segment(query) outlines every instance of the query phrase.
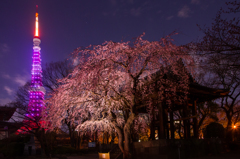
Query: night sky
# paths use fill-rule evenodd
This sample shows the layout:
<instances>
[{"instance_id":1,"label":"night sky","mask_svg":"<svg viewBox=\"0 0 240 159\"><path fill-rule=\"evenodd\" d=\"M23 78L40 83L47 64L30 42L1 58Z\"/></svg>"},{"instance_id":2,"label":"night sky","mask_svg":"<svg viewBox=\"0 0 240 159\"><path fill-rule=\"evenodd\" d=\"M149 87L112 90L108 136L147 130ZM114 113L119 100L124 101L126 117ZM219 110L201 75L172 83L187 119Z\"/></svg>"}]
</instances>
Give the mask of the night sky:
<instances>
[{"instance_id":1,"label":"night sky","mask_svg":"<svg viewBox=\"0 0 240 159\"><path fill-rule=\"evenodd\" d=\"M156 41L176 30L180 35L174 36L175 44L180 45L188 43L204 36L196 24L210 26L218 11L222 7L226 8L225 2L228 0L0 0L0 106L12 100L18 87L23 85L31 79L32 52L36 6L38 4L40 36L42 43L41 42L42 67L45 63L63 60L69 57L69 54L73 52L76 47L101 44L105 41L111 40L117 42L122 41L128 41L144 32L146 33L144 39L151 41Z\"/></svg>"}]
</instances>

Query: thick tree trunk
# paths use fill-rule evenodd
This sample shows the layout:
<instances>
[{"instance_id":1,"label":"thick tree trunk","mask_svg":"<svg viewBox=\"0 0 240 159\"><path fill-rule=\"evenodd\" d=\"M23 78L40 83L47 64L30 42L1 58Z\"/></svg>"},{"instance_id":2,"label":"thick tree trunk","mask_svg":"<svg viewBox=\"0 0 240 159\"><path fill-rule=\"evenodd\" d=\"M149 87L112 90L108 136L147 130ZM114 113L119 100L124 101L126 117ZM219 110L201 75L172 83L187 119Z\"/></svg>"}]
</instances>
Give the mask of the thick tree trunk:
<instances>
[{"instance_id":1,"label":"thick tree trunk","mask_svg":"<svg viewBox=\"0 0 240 159\"><path fill-rule=\"evenodd\" d=\"M124 129L124 149L123 158L126 159L130 158L130 134L129 130Z\"/></svg>"},{"instance_id":2,"label":"thick tree trunk","mask_svg":"<svg viewBox=\"0 0 240 159\"><path fill-rule=\"evenodd\" d=\"M233 141L232 130L232 117L228 115L227 116L228 122L227 126L226 137L228 140L229 141Z\"/></svg>"},{"instance_id":3,"label":"thick tree trunk","mask_svg":"<svg viewBox=\"0 0 240 159\"><path fill-rule=\"evenodd\" d=\"M133 113L132 112L129 116L129 117L124 127L124 147L123 158L126 159L131 158L130 153L130 142L131 142L130 140L131 126L133 122L133 121L135 118L135 114Z\"/></svg>"},{"instance_id":4,"label":"thick tree trunk","mask_svg":"<svg viewBox=\"0 0 240 159\"><path fill-rule=\"evenodd\" d=\"M170 127L171 135L171 139L175 139L175 129L173 117L173 111L171 111L170 114Z\"/></svg>"},{"instance_id":5,"label":"thick tree trunk","mask_svg":"<svg viewBox=\"0 0 240 159\"><path fill-rule=\"evenodd\" d=\"M198 139L199 135L199 130L198 126L199 128L198 124L197 117L194 117L193 120L193 126L194 138ZM198 101L194 100L193 103L192 110L192 114L193 116L197 115L197 103L196 102Z\"/></svg>"},{"instance_id":6,"label":"thick tree trunk","mask_svg":"<svg viewBox=\"0 0 240 159\"><path fill-rule=\"evenodd\" d=\"M165 117L164 112L163 104L161 103L159 103L158 110L159 122L158 137L160 139L165 139L166 138L165 133L164 118Z\"/></svg>"},{"instance_id":7,"label":"thick tree trunk","mask_svg":"<svg viewBox=\"0 0 240 159\"><path fill-rule=\"evenodd\" d=\"M152 119L150 125L150 140L155 140L155 113L153 112L155 112L153 108L152 113Z\"/></svg>"},{"instance_id":8,"label":"thick tree trunk","mask_svg":"<svg viewBox=\"0 0 240 159\"><path fill-rule=\"evenodd\" d=\"M75 142L76 141L74 135L73 131L72 133L71 131L70 136L71 147L76 148L75 145L76 145Z\"/></svg>"},{"instance_id":9,"label":"thick tree trunk","mask_svg":"<svg viewBox=\"0 0 240 159\"><path fill-rule=\"evenodd\" d=\"M118 137L118 142L119 148L122 152L123 153L124 153L123 142L123 135L122 131L119 127L114 124L114 126L116 130Z\"/></svg>"},{"instance_id":10,"label":"thick tree trunk","mask_svg":"<svg viewBox=\"0 0 240 159\"><path fill-rule=\"evenodd\" d=\"M112 121L112 125L113 125L118 135L118 141L119 149L121 150L123 154L123 158L126 159L130 158L130 143L131 126L135 118L135 114L133 113L131 113L128 117L125 125L123 129L123 132L121 128L117 126L117 124L115 120ZM123 145L123 137L124 139L124 148Z\"/></svg>"},{"instance_id":11,"label":"thick tree trunk","mask_svg":"<svg viewBox=\"0 0 240 159\"><path fill-rule=\"evenodd\" d=\"M76 148L76 142L74 132L74 128L72 127L70 123L67 123L69 134L71 147Z\"/></svg>"},{"instance_id":12,"label":"thick tree trunk","mask_svg":"<svg viewBox=\"0 0 240 159\"><path fill-rule=\"evenodd\" d=\"M46 142L45 133L44 129L40 130L38 130L35 132L35 136L38 141L40 142L41 148L41 153L42 157L50 156L49 155L49 154Z\"/></svg>"}]
</instances>

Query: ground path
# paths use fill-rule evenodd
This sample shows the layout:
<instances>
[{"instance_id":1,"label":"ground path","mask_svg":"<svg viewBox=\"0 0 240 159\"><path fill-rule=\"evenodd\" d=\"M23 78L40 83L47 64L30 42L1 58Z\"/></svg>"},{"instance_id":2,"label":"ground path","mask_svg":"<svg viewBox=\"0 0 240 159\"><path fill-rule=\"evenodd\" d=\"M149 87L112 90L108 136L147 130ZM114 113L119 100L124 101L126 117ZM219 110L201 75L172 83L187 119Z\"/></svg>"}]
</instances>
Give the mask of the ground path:
<instances>
[{"instance_id":1,"label":"ground path","mask_svg":"<svg viewBox=\"0 0 240 159\"><path fill-rule=\"evenodd\" d=\"M94 153L96 154L86 154L79 156L70 156L66 158L68 159L99 159L98 153Z\"/></svg>"},{"instance_id":2,"label":"ground path","mask_svg":"<svg viewBox=\"0 0 240 159\"><path fill-rule=\"evenodd\" d=\"M235 151L225 153L221 153L216 155L209 155L200 157L192 158L188 158L191 159L240 159L240 149ZM60 157L61 156L57 157L52 157L51 159L99 159L99 157L97 151L96 153L85 154L79 155L72 155L66 156L64 155ZM31 156L25 157L27 156L23 157L23 156L18 159L49 159L51 158L40 158L35 156ZM152 159L148 157L148 158L145 159ZM164 157L161 159L165 159Z\"/></svg>"},{"instance_id":3,"label":"ground path","mask_svg":"<svg viewBox=\"0 0 240 159\"><path fill-rule=\"evenodd\" d=\"M221 153L216 155L210 155L201 157L193 158L188 158L191 159L240 159L240 150L236 151L234 151L225 153Z\"/></svg>"},{"instance_id":4,"label":"ground path","mask_svg":"<svg viewBox=\"0 0 240 159\"><path fill-rule=\"evenodd\" d=\"M191 159L240 159L240 150L238 151L231 152L225 153L223 153L215 155L210 155L201 157L193 158L188 158ZM86 154L79 156L68 156L67 159L97 159L99 158L97 153L93 154ZM147 159L149 159L148 157Z\"/></svg>"}]
</instances>

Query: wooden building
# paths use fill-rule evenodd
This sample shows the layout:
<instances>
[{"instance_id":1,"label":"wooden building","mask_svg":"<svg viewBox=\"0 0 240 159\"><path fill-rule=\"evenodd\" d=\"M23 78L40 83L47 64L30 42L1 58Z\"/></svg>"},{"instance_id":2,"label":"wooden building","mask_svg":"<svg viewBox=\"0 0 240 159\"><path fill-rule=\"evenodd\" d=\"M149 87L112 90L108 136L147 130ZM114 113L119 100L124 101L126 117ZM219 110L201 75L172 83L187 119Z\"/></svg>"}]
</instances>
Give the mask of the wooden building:
<instances>
[{"instance_id":1,"label":"wooden building","mask_svg":"<svg viewBox=\"0 0 240 159\"><path fill-rule=\"evenodd\" d=\"M198 119L197 104L216 99L222 97L226 96L229 92L229 90L209 88L210 87L203 86L193 81L193 79L190 79L188 99L185 104L179 104L179 103L175 101L170 105L172 106L167 105L166 102L162 102L158 104L157 109L158 107L158 113L152 115L154 116L151 122L150 126L151 132L151 137L150 137L153 141L155 138L155 130L158 130L158 138L161 139L175 139L175 133L176 127L183 125L183 129L182 133L184 139L193 138L198 138L199 136ZM181 118L174 116L174 114L175 110L176 111L181 114Z\"/></svg>"},{"instance_id":2,"label":"wooden building","mask_svg":"<svg viewBox=\"0 0 240 159\"><path fill-rule=\"evenodd\" d=\"M0 140L5 139L3 138L8 138L8 136L12 133L13 133L17 130L16 123L7 122L9 121L9 120L12 116L16 110L16 108L8 107L0 107Z\"/></svg>"}]
</instances>

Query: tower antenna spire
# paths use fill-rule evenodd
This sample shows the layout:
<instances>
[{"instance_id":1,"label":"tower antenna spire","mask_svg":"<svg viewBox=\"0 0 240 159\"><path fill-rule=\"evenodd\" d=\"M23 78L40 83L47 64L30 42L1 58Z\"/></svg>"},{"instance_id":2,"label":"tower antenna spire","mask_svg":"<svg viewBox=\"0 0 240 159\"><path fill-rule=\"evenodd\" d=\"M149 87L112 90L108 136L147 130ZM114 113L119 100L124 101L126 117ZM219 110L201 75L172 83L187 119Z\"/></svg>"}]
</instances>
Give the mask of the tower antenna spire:
<instances>
[{"instance_id":1,"label":"tower antenna spire","mask_svg":"<svg viewBox=\"0 0 240 159\"><path fill-rule=\"evenodd\" d=\"M39 37L39 29L38 16L38 5L36 5L36 11L35 18L36 16L35 27L35 37Z\"/></svg>"}]
</instances>

